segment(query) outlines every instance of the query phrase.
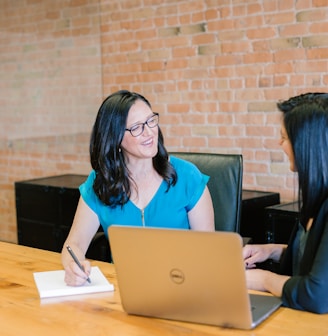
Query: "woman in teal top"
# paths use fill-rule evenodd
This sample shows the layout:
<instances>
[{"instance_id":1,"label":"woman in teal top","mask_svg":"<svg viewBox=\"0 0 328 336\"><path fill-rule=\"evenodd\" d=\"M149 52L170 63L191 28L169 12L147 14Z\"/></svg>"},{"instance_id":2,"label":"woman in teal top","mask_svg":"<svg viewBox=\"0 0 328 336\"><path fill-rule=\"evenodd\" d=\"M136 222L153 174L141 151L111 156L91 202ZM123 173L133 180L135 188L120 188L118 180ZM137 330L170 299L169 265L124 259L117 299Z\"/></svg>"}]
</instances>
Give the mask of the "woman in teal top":
<instances>
[{"instance_id":1,"label":"woman in teal top","mask_svg":"<svg viewBox=\"0 0 328 336\"><path fill-rule=\"evenodd\" d=\"M62 252L62 262L65 269L65 282L69 285L75 286L84 284L90 273L90 264L85 258L85 254L93 237L101 224L106 234L109 226L115 224L134 226L144 226L168 228L214 231L214 212L211 197L207 187L208 177L200 172L192 163L173 157L169 157L164 145L164 140L159 124L159 117L158 113L153 112L150 104L146 98L139 94L123 90L115 93L106 98L100 107L93 128L90 143L90 161L93 169L86 181L80 188L81 195L71 230L65 242ZM70 245L83 267L84 272L76 265L66 250L66 245Z\"/></svg>"},{"instance_id":2,"label":"woman in teal top","mask_svg":"<svg viewBox=\"0 0 328 336\"><path fill-rule=\"evenodd\" d=\"M188 213L196 204L202 195L208 181L208 176L202 174L194 164L171 156L170 162L177 173L178 178L177 183L168 190L165 181L162 181L154 196L146 206L145 208L141 209L130 200L122 207L119 206L112 208L102 203L96 195L93 189L93 185L96 173L92 171L85 183L80 186L80 192L84 201L97 215L105 233L107 234L107 230L110 225L114 224L134 226L145 226L184 229L190 229Z\"/></svg>"}]
</instances>

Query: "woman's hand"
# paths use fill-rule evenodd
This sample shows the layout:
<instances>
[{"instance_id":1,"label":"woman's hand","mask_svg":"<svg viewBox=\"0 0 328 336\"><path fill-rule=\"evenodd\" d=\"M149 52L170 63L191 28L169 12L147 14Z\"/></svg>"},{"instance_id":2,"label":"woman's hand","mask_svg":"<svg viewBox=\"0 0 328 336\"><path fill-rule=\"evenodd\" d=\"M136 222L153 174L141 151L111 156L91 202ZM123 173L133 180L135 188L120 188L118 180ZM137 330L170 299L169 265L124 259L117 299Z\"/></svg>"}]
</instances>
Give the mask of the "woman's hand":
<instances>
[{"instance_id":1,"label":"woman's hand","mask_svg":"<svg viewBox=\"0 0 328 336\"><path fill-rule=\"evenodd\" d=\"M253 245L249 244L244 246L243 251L243 255L246 267L246 276L247 288L252 290L265 291L269 292L276 296L281 296L284 284L289 278L289 276L278 275L278 274L265 270L261 269L255 269L257 263L260 263L270 259L277 261L280 259L283 252L287 245L279 244L269 244Z\"/></svg>"},{"instance_id":2,"label":"woman's hand","mask_svg":"<svg viewBox=\"0 0 328 336\"><path fill-rule=\"evenodd\" d=\"M254 268L256 267L256 263L264 262L265 261L271 257L274 246L273 244L269 244L257 245L248 244L244 246L243 251L243 256L245 263L246 268Z\"/></svg>"},{"instance_id":3,"label":"woman's hand","mask_svg":"<svg viewBox=\"0 0 328 336\"><path fill-rule=\"evenodd\" d=\"M243 247L243 256L245 263L246 268L256 268L256 263L260 263L265 261L271 259L277 262L279 261L281 257L284 250L286 249L287 245L283 244L261 244L257 245L248 244Z\"/></svg>"},{"instance_id":4,"label":"woman's hand","mask_svg":"<svg viewBox=\"0 0 328 336\"><path fill-rule=\"evenodd\" d=\"M79 286L84 285L90 275L91 271L91 266L89 261L87 260L81 261L81 265L83 266L84 270L84 272L80 269L78 265L72 260L73 261L69 262L65 268L65 276L64 280L67 285L72 286Z\"/></svg>"}]
</instances>

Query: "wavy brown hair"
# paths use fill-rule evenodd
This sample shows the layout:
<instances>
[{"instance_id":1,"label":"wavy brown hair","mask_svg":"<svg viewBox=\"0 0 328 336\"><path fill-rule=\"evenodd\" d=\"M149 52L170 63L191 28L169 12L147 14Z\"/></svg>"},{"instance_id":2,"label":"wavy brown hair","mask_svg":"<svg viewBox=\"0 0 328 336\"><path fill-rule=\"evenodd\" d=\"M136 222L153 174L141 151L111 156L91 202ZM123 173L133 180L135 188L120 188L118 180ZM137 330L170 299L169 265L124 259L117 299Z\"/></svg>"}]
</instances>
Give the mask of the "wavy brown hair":
<instances>
[{"instance_id":1,"label":"wavy brown hair","mask_svg":"<svg viewBox=\"0 0 328 336\"><path fill-rule=\"evenodd\" d=\"M131 194L131 184L132 180L123 155L120 149L121 143L125 133L127 119L130 108L136 101L140 100L144 102L151 108L151 105L147 99L138 93L132 92L126 90L122 90L112 94L105 99L100 107L92 130L89 149L91 165L95 172L96 176L93 186L94 191L98 197L103 203L112 207L123 206L128 200ZM158 138L158 151L156 155L153 159L153 165L158 174L163 177L167 184L167 190L177 182L177 175L175 169L170 163L168 157L168 153L164 145L164 137L159 127Z\"/></svg>"}]
</instances>

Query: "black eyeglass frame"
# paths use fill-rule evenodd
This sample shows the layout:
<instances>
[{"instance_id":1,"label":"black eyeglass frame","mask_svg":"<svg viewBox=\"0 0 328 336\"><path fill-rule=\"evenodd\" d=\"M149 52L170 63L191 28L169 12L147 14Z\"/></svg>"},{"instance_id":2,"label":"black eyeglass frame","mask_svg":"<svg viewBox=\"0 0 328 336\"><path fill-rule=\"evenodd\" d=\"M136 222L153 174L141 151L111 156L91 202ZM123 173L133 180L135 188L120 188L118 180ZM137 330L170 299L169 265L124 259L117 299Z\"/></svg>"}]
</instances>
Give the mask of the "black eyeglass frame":
<instances>
[{"instance_id":1,"label":"black eyeglass frame","mask_svg":"<svg viewBox=\"0 0 328 336\"><path fill-rule=\"evenodd\" d=\"M146 124L149 128L153 128L157 126L158 126L159 122L159 113L155 112L152 113L154 114L143 123L138 123L132 126L130 129L126 128L125 131L129 131L130 133L133 137L137 137L141 135L144 131L145 127ZM141 132L139 134L135 135L131 132L133 132L135 127L138 127L141 126ZM155 125L151 126L149 125L149 121L153 119L155 117L157 117L157 123Z\"/></svg>"}]
</instances>

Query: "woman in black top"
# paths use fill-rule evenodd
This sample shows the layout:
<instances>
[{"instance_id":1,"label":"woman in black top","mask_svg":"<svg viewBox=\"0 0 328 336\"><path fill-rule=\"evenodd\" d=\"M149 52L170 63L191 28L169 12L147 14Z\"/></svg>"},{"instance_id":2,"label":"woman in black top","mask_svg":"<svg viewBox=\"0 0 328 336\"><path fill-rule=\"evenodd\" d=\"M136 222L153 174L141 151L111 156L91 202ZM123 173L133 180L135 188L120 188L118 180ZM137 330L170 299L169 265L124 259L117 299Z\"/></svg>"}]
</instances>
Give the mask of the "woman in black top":
<instances>
[{"instance_id":1,"label":"woman in black top","mask_svg":"<svg viewBox=\"0 0 328 336\"><path fill-rule=\"evenodd\" d=\"M266 291L281 297L284 306L296 309L319 313L328 313L328 307L328 93L306 93L277 104L278 108L283 114L280 144L290 161L290 169L298 174L300 217L299 225L293 231L288 246L279 244L246 245L243 252L247 269L246 273L248 287L255 290ZM256 263L262 262L268 259L272 259L281 262L280 274L256 268Z\"/></svg>"}]
</instances>

